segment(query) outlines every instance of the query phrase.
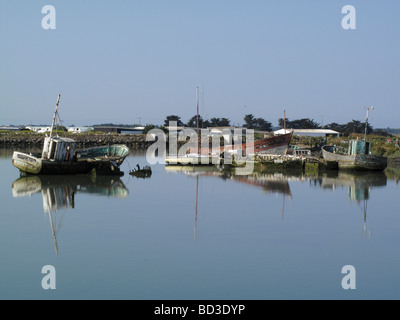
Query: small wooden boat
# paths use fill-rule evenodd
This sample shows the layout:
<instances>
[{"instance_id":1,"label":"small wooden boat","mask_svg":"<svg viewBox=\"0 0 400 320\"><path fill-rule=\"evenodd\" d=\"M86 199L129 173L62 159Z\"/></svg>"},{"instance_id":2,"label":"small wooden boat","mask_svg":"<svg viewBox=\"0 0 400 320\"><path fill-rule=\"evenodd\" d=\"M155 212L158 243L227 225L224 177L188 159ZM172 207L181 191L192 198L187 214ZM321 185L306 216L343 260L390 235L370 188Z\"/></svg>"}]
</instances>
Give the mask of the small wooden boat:
<instances>
[{"instance_id":1,"label":"small wooden boat","mask_svg":"<svg viewBox=\"0 0 400 320\"><path fill-rule=\"evenodd\" d=\"M52 136L53 130L58 113L58 106L61 95L58 95L53 121L49 137L45 137L42 153L37 155L14 151L12 158L12 164L22 172L28 174L53 175L64 175L85 174L91 172L94 168L97 174L102 175L124 175L120 170L120 166L129 153L128 147L124 145L112 145L81 149L76 149L76 141L67 137Z\"/></svg>"},{"instance_id":2,"label":"small wooden boat","mask_svg":"<svg viewBox=\"0 0 400 320\"><path fill-rule=\"evenodd\" d=\"M142 168L140 168L139 164L138 164L136 169L131 170L129 173L130 175L143 178L147 178L151 177L152 173L152 170L150 166L146 166Z\"/></svg>"},{"instance_id":3,"label":"small wooden boat","mask_svg":"<svg viewBox=\"0 0 400 320\"><path fill-rule=\"evenodd\" d=\"M340 153L340 149L335 146L326 146L322 147L322 155L325 161L330 162L337 162L339 169L356 170L360 170L383 171L387 166L388 161L386 157L374 155L371 155L369 151L370 149L370 141L360 140L350 140L349 145L348 154Z\"/></svg>"}]
</instances>

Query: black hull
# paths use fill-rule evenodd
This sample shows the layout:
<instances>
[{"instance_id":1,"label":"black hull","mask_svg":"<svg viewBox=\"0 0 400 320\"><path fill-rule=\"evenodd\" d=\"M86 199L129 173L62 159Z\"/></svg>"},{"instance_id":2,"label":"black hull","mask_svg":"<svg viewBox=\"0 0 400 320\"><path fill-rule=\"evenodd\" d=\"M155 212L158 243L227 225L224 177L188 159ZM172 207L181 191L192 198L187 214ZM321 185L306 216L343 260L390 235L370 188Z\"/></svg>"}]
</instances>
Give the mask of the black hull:
<instances>
[{"instance_id":1,"label":"black hull","mask_svg":"<svg viewBox=\"0 0 400 320\"><path fill-rule=\"evenodd\" d=\"M95 162L82 161L72 162L60 162L42 161L42 167L39 173L41 175L68 175L83 174L87 174L91 172L95 167Z\"/></svg>"},{"instance_id":2,"label":"black hull","mask_svg":"<svg viewBox=\"0 0 400 320\"><path fill-rule=\"evenodd\" d=\"M42 166L40 172L36 175L75 175L88 174L95 170L96 175L108 175L123 176L124 174L119 167L115 167L111 162L107 161L102 161L98 162L94 161L85 161L67 162L62 162L42 161ZM28 175L32 175L32 173L25 173Z\"/></svg>"}]
</instances>

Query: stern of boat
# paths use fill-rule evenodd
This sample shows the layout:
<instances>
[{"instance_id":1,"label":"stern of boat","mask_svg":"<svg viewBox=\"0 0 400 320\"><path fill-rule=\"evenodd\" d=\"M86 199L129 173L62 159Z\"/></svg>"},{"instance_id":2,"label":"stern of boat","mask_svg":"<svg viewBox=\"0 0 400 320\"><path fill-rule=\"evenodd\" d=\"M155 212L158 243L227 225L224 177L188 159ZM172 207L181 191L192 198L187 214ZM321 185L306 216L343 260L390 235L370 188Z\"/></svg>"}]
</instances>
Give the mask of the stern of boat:
<instances>
[{"instance_id":1,"label":"stern of boat","mask_svg":"<svg viewBox=\"0 0 400 320\"><path fill-rule=\"evenodd\" d=\"M12 164L21 171L26 173L37 174L41 171L42 166L42 162L41 159L29 154L24 153L20 152L14 151L12 158Z\"/></svg>"}]
</instances>

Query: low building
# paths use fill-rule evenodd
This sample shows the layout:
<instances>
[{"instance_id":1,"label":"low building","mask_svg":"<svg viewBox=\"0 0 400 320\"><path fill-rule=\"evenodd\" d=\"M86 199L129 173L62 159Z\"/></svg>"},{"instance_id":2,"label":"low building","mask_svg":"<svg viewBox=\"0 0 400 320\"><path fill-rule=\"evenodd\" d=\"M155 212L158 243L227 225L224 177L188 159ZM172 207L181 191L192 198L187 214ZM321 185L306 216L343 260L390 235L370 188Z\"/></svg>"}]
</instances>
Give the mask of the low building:
<instances>
[{"instance_id":1,"label":"low building","mask_svg":"<svg viewBox=\"0 0 400 320\"><path fill-rule=\"evenodd\" d=\"M332 136L339 137L339 132L329 129L286 129L286 133L290 131L293 131L293 135L302 136L321 137L325 137ZM285 129L281 129L273 132L275 133L273 134L278 135L285 134Z\"/></svg>"},{"instance_id":2,"label":"low building","mask_svg":"<svg viewBox=\"0 0 400 320\"><path fill-rule=\"evenodd\" d=\"M10 126L2 126L1 128L0 126L0 130L14 131L18 131L22 129L20 127Z\"/></svg>"},{"instance_id":3,"label":"low building","mask_svg":"<svg viewBox=\"0 0 400 320\"><path fill-rule=\"evenodd\" d=\"M69 127L68 130L69 133L81 133L93 131L95 129L92 127Z\"/></svg>"},{"instance_id":4,"label":"low building","mask_svg":"<svg viewBox=\"0 0 400 320\"><path fill-rule=\"evenodd\" d=\"M131 127L107 125L95 125L92 127L94 131L109 133L118 133L118 134L131 132L136 133L143 131L144 127L140 126L135 127Z\"/></svg>"},{"instance_id":5,"label":"low building","mask_svg":"<svg viewBox=\"0 0 400 320\"><path fill-rule=\"evenodd\" d=\"M43 133L48 132L50 131L50 127L36 126L26 126L25 128L28 130L30 130L36 133Z\"/></svg>"}]
</instances>

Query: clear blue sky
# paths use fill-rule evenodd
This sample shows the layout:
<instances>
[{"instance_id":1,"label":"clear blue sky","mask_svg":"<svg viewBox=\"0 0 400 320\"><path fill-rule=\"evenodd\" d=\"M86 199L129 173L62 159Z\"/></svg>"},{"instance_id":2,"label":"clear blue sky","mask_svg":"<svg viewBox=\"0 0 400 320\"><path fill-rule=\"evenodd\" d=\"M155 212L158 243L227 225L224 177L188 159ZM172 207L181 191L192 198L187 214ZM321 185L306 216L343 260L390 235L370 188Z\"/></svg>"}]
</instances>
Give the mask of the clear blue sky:
<instances>
[{"instance_id":1,"label":"clear blue sky","mask_svg":"<svg viewBox=\"0 0 400 320\"><path fill-rule=\"evenodd\" d=\"M88 125L107 122L133 124L141 120L142 124L161 124L167 115L176 114L185 122L196 113L196 87L200 87L200 111L204 118L227 117L234 124L242 124L244 115L251 113L276 125L284 110L288 119L310 118L319 123L346 123L354 119L364 121L366 113L363 106L374 106L369 119L373 128L400 127L400 1L312 0L299 1L237 0L194 0L72 1L0 0L0 124L50 124L58 93L61 94L60 113L65 125ZM342 25L342 7L349 4L356 8L356 30L343 30ZM42 29L42 7L49 4L56 8L56 30Z\"/></svg>"}]
</instances>

